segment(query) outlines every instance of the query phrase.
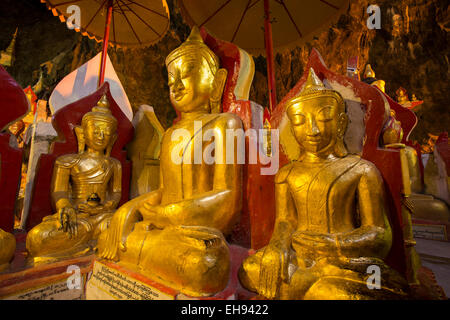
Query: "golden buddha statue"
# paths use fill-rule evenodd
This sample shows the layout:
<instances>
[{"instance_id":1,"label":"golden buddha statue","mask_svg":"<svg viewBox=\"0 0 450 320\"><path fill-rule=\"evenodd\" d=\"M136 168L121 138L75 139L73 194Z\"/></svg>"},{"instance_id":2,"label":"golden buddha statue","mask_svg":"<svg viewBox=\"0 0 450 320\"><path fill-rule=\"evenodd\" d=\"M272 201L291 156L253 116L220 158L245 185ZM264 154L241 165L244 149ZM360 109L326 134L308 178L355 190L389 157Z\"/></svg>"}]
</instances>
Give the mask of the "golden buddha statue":
<instances>
[{"instance_id":1,"label":"golden buddha statue","mask_svg":"<svg viewBox=\"0 0 450 320\"><path fill-rule=\"evenodd\" d=\"M363 81L367 83L377 87L378 88L383 92L385 92L385 81L383 80L378 80L376 77L376 75L370 64L367 64L367 65L364 72L364 77Z\"/></svg>"},{"instance_id":2,"label":"golden buddha statue","mask_svg":"<svg viewBox=\"0 0 450 320\"><path fill-rule=\"evenodd\" d=\"M15 250L16 246L16 241L14 236L10 233L6 232L1 229L0 230L0 272L4 271L9 267L9 263L14 255Z\"/></svg>"},{"instance_id":3,"label":"golden buddha statue","mask_svg":"<svg viewBox=\"0 0 450 320\"><path fill-rule=\"evenodd\" d=\"M52 180L52 200L56 209L56 214L44 217L42 222L29 231L26 241L26 246L32 263L37 264L55 261L60 259L82 255L90 252L101 231L106 228L108 218L112 216L121 198L121 183L122 175L120 162L109 155L116 139L117 121L110 111L106 96L103 96L96 106L82 117L81 127L76 127L75 131L77 135L79 152L75 154L69 154L58 157L55 162Z\"/></svg>"},{"instance_id":4,"label":"golden buddha statue","mask_svg":"<svg viewBox=\"0 0 450 320\"><path fill-rule=\"evenodd\" d=\"M405 164L404 175L406 175L406 183L408 183L406 195L411 206L413 218L446 222L450 222L450 210L447 204L443 201L434 197L433 195L425 194L425 188L422 181L418 155L416 150L412 147L400 143L403 136L403 132L400 121L396 120L396 115L394 110L390 110L391 118L394 124L385 129L383 136L383 142L387 148L388 147L401 148L404 154Z\"/></svg>"},{"instance_id":5,"label":"golden buddha statue","mask_svg":"<svg viewBox=\"0 0 450 320\"><path fill-rule=\"evenodd\" d=\"M166 65L168 72L171 104L180 113L181 119L164 133L160 153L160 187L128 202L116 211L107 230L101 234L98 244L98 256L115 261L156 281L193 296L211 295L224 289L228 282L230 264L228 247L224 237L238 220L242 204L242 166L235 161L230 164L227 160L225 143L226 131L243 128L239 117L230 113L220 113L221 100L227 75L226 69L220 69L218 57L204 44L198 29L194 26L188 39L167 56ZM215 163L207 162L202 155L211 146L209 142L198 145L205 137L207 131L214 132ZM180 132L185 132L180 140ZM200 150L201 156L195 157Z\"/></svg>"},{"instance_id":6,"label":"golden buddha statue","mask_svg":"<svg viewBox=\"0 0 450 320\"><path fill-rule=\"evenodd\" d=\"M269 299L351 299L392 298L404 296L403 289L407 284L405 279L385 264L383 260L390 250L392 243L392 233L385 206L383 181L377 169L372 163L357 156L348 154L343 139L347 126L348 119L343 98L337 91L326 89L311 68L309 76L301 93L287 102L286 111L293 134L301 150L299 158L281 168L275 178L276 221L270 243L246 259L240 269L239 277L243 286ZM382 281L379 289L369 289L367 282L371 264L380 267Z\"/></svg>"},{"instance_id":7,"label":"golden buddha statue","mask_svg":"<svg viewBox=\"0 0 450 320\"><path fill-rule=\"evenodd\" d=\"M402 105L406 105L410 103L410 102L406 89L403 88L403 87L399 87L401 88L397 89L396 94L397 98L397 102Z\"/></svg>"}]
</instances>

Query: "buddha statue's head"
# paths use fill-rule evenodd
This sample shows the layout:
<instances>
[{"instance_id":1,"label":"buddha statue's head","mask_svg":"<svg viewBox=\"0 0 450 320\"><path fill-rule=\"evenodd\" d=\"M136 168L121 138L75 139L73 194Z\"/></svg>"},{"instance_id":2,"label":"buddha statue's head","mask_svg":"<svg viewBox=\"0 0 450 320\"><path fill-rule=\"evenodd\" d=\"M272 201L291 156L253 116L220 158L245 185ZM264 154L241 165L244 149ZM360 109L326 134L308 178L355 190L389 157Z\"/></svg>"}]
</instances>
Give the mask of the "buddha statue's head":
<instances>
[{"instance_id":1,"label":"buddha statue's head","mask_svg":"<svg viewBox=\"0 0 450 320\"><path fill-rule=\"evenodd\" d=\"M168 83L170 90L170 100L175 109L182 113L203 112L220 112L221 100L227 76L227 70L219 68L219 59L206 45L202 40L198 27L193 27L190 35L184 43L169 54L166 59L166 65L168 72Z\"/></svg>"},{"instance_id":2,"label":"buddha statue's head","mask_svg":"<svg viewBox=\"0 0 450 320\"><path fill-rule=\"evenodd\" d=\"M299 95L289 100L286 106L286 112L291 124L292 132L300 147L300 158L306 151L320 157L327 157L332 154L338 157L343 157L347 154L347 150L344 144L344 135L347 128L348 118L345 111L345 103L341 95L336 91L331 89L327 89L316 75L313 69L310 69L309 75L303 89Z\"/></svg>"},{"instance_id":3,"label":"buddha statue's head","mask_svg":"<svg viewBox=\"0 0 450 320\"><path fill-rule=\"evenodd\" d=\"M109 103L106 96L104 94L95 107L93 107L91 111L85 114L82 119L81 127L75 128L78 140L79 153L85 152L85 146L95 151L99 151L101 152L106 150L106 156L110 154L113 145L117 137L116 131L117 129L117 119L112 114L109 108Z\"/></svg>"}]
</instances>

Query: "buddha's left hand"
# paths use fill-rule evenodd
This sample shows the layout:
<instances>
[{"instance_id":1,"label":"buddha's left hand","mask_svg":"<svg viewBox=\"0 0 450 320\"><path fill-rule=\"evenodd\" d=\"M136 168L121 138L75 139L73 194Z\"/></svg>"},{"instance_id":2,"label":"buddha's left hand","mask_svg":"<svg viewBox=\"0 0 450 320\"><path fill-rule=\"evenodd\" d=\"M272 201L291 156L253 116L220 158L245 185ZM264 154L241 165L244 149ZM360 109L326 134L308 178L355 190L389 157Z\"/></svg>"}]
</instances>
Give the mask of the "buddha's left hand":
<instances>
[{"instance_id":1,"label":"buddha's left hand","mask_svg":"<svg viewBox=\"0 0 450 320\"><path fill-rule=\"evenodd\" d=\"M295 242L300 245L305 247L310 250L316 252L323 254L325 253L328 254L337 252L336 237L331 234L324 234L305 231L303 232L296 232L293 237Z\"/></svg>"},{"instance_id":2,"label":"buddha's left hand","mask_svg":"<svg viewBox=\"0 0 450 320\"><path fill-rule=\"evenodd\" d=\"M106 208L104 207L106 206L102 205L101 204L94 207L89 206L88 204L83 203L78 205L78 211L81 213L87 213L90 215L95 215L104 212Z\"/></svg>"}]
</instances>

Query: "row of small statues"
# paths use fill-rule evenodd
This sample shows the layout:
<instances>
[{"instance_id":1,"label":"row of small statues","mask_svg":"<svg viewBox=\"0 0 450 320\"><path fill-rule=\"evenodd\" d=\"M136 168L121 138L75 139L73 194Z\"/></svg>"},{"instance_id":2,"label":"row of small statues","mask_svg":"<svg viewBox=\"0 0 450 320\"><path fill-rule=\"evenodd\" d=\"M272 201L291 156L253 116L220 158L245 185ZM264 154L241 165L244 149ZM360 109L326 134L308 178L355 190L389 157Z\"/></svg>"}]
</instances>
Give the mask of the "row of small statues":
<instances>
[{"instance_id":1,"label":"row of small statues","mask_svg":"<svg viewBox=\"0 0 450 320\"><path fill-rule=\"evenodd\" d=\"M55 214L46 217L27 234L26 244L30 263L41 264L95 252L98 257L113 261L192 296L208 296L224 290L229 280L230 254L225 238L238 220L242 205L242 164L217 161L213 164L173 163L172 158L173 150L182 150L182 157L194 158L194 121L202 121L202 130L212 129L224 138L227 129L242 129L242 120L232 113L218 113L227 73L219 64L219 59L203 42L198 30L194 28L187 40L166 58L168 72L171 104L181 115L180 120L165 132L162 141L160 159L160 188L133 199L118 208L121 195L121 163L109 155L116 137L117 121L111 113L105 96L84 116L80 127L75 128L79 144L79 153L60 156L53 167L52 197L56 210ZM294 136L302 151L298 159L281 168L275 178L276 219L274 232L268 245L246 259L239 270L239 279L244 287L270 299L330 299L402 298L406 296L408 284L404 278L384 262L392 244L392 232L385 205L383 183L380 173L372 163L348 153L343 139L347 126L346 104L339 92L326 88L311 68L308 79L301 93L287 102L286 112ZM371 290L366 286L367 268L371 265L380 266L384 280L380 290ZM0 233L0 261L7 262L7 255L14 251L11 238ZM178 129L186 129L192 139L172 142L172 133ZM215 151L226 159L225 141L216 138Z\"/></svg>"},{"instance_id":2,"label":"row of small statues","mask_svg":"<svg viewBox=\"0 0 450 320\"><path fill-rule=\"evenodd\" d=\"M414 209L414 217L418 219L431 220L445 223L450 221L450 209L444 199L438 199L429 194L424 194L425 188L419 163L419 157L416 149L410 146L404 146L404 152L407 162L407 169L410 180L410 192L408 199ZM390 110L390 119L384 130L383 137L383 142L385 146L393 146L399 143L403 138L403 131L401 127L401 123L396 119L396 114L394 110ZM363 82L370 84L377 87L383 92L385 92L385 81L377 78L370 64L368 64L365 69ZM410 102L405 89L401 87L396 92L399 104L406 108L410 108ZM421 151L425 153L433 153L432 149L427 149L422 146ZM430 138L429 144L432 144L432 135L429 134ZM417 102L414 93L412 102ZM437 138L435 135L434 143Z\"/></svg>"}]
</instances>

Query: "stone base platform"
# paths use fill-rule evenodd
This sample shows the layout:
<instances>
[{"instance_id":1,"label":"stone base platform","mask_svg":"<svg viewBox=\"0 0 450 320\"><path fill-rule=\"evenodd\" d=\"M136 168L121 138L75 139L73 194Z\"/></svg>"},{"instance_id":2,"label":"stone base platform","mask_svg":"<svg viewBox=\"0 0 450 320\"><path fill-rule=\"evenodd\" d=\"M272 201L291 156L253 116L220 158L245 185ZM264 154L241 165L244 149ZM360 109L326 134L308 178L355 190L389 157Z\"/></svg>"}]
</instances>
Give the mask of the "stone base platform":
<instances>
[{"instance_id":1,"label":"stone base platform","mask_svg":"<svg viewBox=\"0 0 450 320\"><path fill-rule=\"evenodd\" d=\"M417 275L420 285L411 287L411 299L416 300L446 300L448 299L442 287L438 283L435 276L434 272L430 269L422 266L418 271Z\"/></svg>"},{"instance_id":2,"label":"stone base platform","mask_svg":"<svg viewBox=\"0 0 450 320\"><path fill-rule=\"evenodd\" d=\"M240 266L242 262L249 254L247 249L238 246L230 245L230 255L232 263L230 274L230 279L227 287L222 291L213 296L207 297L191 297L181 292L153 280L134 271L128 269L116 263L109 262L104 260L95 260L93 264L93 272L86 285L86 299L89 300L189 300L233 300L237 299L242 300L251 298L256 295L246 290L240 285L237 274Z\"/></svg>"},{"instance_id":3,"label":"stone base platform","mask_svg":"<svg viewBox=\"0 0 450 320\"><path fill-rule=\"evenodd\" d=\"M412 219L414 238L420 238L432 240L450 241L450 222L418 219Z\"/></svg>"},{"instance_id":4,"label":"stone base platform","mask_svg":"<svg viewBox=\"0 0 450 320\"><path fill-rule=\"evenodd\" d=\"M254 251L233 245L230 246L230 255L232 263L230 273L230 280L227 287L221 292L209 297L191 297L148 278L115 263L99 260L93 255L76 258L30 268L26 268L23 241L23 235L17 234L18 246L15 257L11 264L10 269L0 274L0 300L90 300L183 300L260 300L264 298L246 290L240 285L237 274L244 259ZM433 273L429 268L422 267L417 274L421 285L412 288L412 299L429 300L447 299L443 290L439 285Z\"/></svg>"},{"instance_id":5,"label":"stone base platform","mask_svg":"<svg viewBox=\"0 0 450 320\"><path fill-rule=\"evenodd\" d=\"M58 262L34 267L14 272L0 274L0 299L11 300L81 300L85 299L85 287L87 275L92 269L92 262L96 256L93 255L65 260Z\"/></svg>"}]
</instances>

